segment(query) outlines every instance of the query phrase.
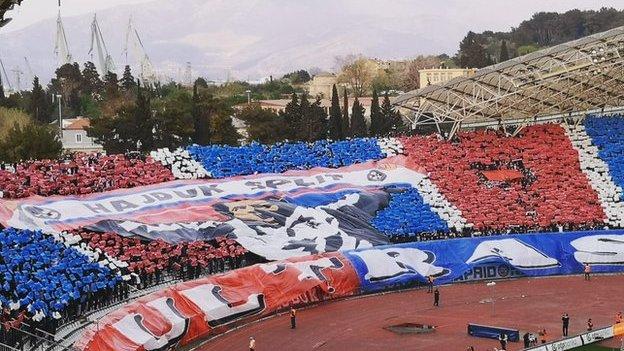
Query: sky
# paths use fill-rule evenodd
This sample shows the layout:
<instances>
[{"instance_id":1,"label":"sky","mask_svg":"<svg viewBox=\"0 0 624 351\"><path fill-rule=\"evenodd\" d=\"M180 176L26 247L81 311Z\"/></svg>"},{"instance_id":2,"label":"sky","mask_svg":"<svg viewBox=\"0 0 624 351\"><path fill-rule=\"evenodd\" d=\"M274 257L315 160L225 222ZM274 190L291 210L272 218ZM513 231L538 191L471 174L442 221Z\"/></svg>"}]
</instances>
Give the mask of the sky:
<instances>
[{"instance_id":1,"label":"sky","mask_svg":"<svg viewBox=\"0 0 624 351\"><path fill-rule=\"evenodd\" d=\"M58 9L58 0L24 0L21 6L16 6L15 10L11 11L7 16L13 18L13 21L7 29L11 31L18 30L41 20L56 16ZM96 12L96 11L122 5L148 2L152 0L61 0L61 8L63 16L71 16Z\"/></svg>"},{"instance_id":2,"label":"sky","mask_svg":"<svg viewBox=\"0 0 624 351\"><path fill-rule=\"evenodd\" d=\"M620 9L624 9L624 0L488 0L497 10L495 14L487 14L494 23L506 22L513 23L517 21L519 15L526 19L526 12L532 13L538 11L563 11L575 8L582 9L597 9L602 6L614 7ZM21 6L17 7L13 12L13 21L9 27L5 28L5 32L18 30L44 19L55 17L58 11L58 0L25 0ZM71 16L97 12L97 11L121 5L126 5L149 2L155 0L61 0L61 9L63 16ZM392 5L393 0L358 0L362 7L371 6L375 8L375 4ZM483 11L481 0L464 0L466 11L471 11L471 1L475 6L472 11ZM462 18L447 18L444 20L462 21ZM444 7L444 0L440 0L439 4L442 12ZM292 0L293 2L302 1L315 1L313 0ZM409 0L414 2L435 0ZM233 2L242 0L229 0ZM270 2L272 0L262 0Z\"/></svg>"}]
</instances>

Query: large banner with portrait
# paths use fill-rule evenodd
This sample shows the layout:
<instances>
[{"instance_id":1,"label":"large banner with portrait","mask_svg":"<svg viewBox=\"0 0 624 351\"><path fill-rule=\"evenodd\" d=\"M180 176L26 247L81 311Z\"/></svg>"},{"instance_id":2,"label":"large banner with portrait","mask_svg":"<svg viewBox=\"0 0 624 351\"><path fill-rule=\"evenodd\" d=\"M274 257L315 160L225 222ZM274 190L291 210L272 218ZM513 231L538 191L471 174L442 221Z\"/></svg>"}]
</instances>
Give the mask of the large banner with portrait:
<instances>
[{"instance_id":1,"label":"large banner with portrait","mask_svg":"<svg viewBox=\"0 0 624 351\"><path fill-rule=\"evenodd\" d=\"M218 236L224 236L236 240L248 250L270 260L276 260L319 253L371 247L388 243L387 237L371 226L371 219L380 210L387 206L390 196L387 189L392 186L401 185L418 188L430 183L422 172L405 167L403 157L394 158L337 169L318 169L232 178L223 180L179 181L82 196L33 197L14 201L0 201L0 220L3 225L23 229L42 229L46 231L58 231L82 228L103 232L110 231L125 236L137 236L149 239L160 239L172 243L183 241L208 240Z\"/></svg>"}]
</instances>

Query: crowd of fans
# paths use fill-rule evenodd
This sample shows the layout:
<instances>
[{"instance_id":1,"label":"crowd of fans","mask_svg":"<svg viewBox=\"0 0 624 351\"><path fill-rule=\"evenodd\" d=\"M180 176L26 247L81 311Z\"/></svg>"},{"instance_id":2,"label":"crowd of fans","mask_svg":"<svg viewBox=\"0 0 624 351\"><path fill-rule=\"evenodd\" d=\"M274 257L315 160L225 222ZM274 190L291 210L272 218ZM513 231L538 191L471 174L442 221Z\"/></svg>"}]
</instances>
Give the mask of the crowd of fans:
<instances>
[{"instance_id":1,"label":"crowd of fans","mask_svg":"<svg viewBox=\"0 0 624 351\"><path fill-rule=\"evenodd\" d=\"M599 150L599 157L609 165L609 172L613 180L620 188L624 186L624 143L622 143L622 135L624 135L624 117L618 115L609 117L601 117L589 116L585 122L585 128L587 133L591 138L593 143Z\"/></svg>"},{"instance_id":2,"label":"crowd of fans","mask_svg":"<svg viewBox=\"0 0 624 351\"><path fill-rule=\"evenodd\" d=\"M457 206L463 215L474 227L466 229L468 235L475 233L479 235L512 231L525 232L536 230L548 230L552 228L590 228L604 226L605 215L596 194L591 187L586 176L581 172L577 153L572 147L562 127L558 125L538 125L526 128L518 137L507 137L496 131L485 131L463 132L452 142L443 141L434 136L404 138L402 141L410 162L426 169L432 182L436 185L449 201ZM508 182L503 186L489 186L483 182L482 171L515 168L522 174L521 180Z\"/></svg>"},{"instance_id":3,"label":"crowd of fans","mask_svg":"<svg viewBox=\"0 0 624 351\"><path fill-rule=\"evenodd\" d=\"M395 188L390 190L390 199L388 207L378 212L372 221L372 224L375 228L389 236L392 241L412 241L421 239L421 233L449 233L449 229L447 223L431 210L430 206L424 202L422 197L416 188Z\"/></svg>"},{"instance_id":4,"label":"crowd of fans","mask_svg":"<svg viewBox=\"0 0 624 351\"><path fill-rule=\"evenodd\" d=\"M264 173L280 173L290 170L305 170L317 167L326 167L335 168L384 158L385 155L377 140L372 138L360 138L356 139L338 141L320 140L312 143L298 142L289 142L267 145L256 143L238 147L213 145L209 146L191 146L187 149L195 159L200 160L206 170L212 177L217 178Z\"/></svg>"},{"instance_id":5,"label":"crowd of fans","mask_svg":"<svg viewBox=\"0 0 624 351\"><path fill-rule=\"evenodd\" d=\"M32 330L42 330L53 335L58 325L65 320L76 318L82 312L104 303L106 299L120 293L119 284L123 279L119 274L108 267L97 262L77 249L70 243L37 231L7 229L0 231L0 301L2 330L0 337L3 343L14 346L24 343L24 335L16 331L26 325Z\"/></svg>"},{"instance_id":6,"label":"crowd of fans","mask_svg":"<svg viewBox=\"0 0 624 351\"><path fill-rule=\"evenodd\" d=\"M233 240L220 237L211 242L201 241L170 244L161 240L143 241L137 238L127 238L114 233L98 233L82 230L75 232L94 250L100 250L109 256L114 257L126 264L129 272L138 288L143 288L160 284L165 278L194 279L206 274L214 274L246 265L246 255L248 251Z\"/></svg>"},{"instance_id":7,"label":"crowd of fans","mask_svg":"<svg viewBox=\"0 0 624 351\"><path fill-rule=\"evenodd\" d=\"M3 198L22 198L34 195L48 196L55 195L68 195L85 194L158 183L175 179L172 172L161 164L140 155L115 155L109 156L97 154L88 154L81 153L61 159L30 161L13 165L1 165L0 170L0 190Z\"/></svg>"}]
</instances>

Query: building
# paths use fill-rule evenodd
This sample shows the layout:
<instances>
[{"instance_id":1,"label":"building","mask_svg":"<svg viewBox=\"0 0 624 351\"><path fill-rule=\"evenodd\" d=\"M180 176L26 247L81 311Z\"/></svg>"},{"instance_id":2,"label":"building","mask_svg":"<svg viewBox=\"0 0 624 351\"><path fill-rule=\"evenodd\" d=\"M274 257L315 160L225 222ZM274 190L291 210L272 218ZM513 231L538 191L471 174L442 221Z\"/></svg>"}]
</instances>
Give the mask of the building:
<instances>
[{"instance_id":1,"label":"building","mask_svg":"<svg viewBox=\"0 0 624 351\"><path fill-rule=\"evenodd\" d=\"M103 147L88 136L86 130L90 125L89 119L81 117L70 119L65 119L61 122L63 126L62 139L63 150L69 152L102 152L104 151Z\"/></svg>"},{"instance_id":2,"label":"building","mask_svg":"<svg viewBox=\"0 0 624 351\"><path fill-rule=\"evenodd\" d=\"M322 74L315 75L312 79L307 85L307 90L310 96L315 97L319 96L326 99L331 99L333 85L337 83L337 76L332 73L320 73Z\"/></svg>"},{"instance_id":3,"label":"building","mask_svg":"<svg viewBox=\"0 0 624 351\"><path fill-rule=\"evenodd\" d=\"M470 68L436 68L432 69L427 69L419 70L419 80L420 84L419 88L423 88L429 85L439 85L458 77L469 77L474 75L477 70Z\"/></svg>"}]
</instances>

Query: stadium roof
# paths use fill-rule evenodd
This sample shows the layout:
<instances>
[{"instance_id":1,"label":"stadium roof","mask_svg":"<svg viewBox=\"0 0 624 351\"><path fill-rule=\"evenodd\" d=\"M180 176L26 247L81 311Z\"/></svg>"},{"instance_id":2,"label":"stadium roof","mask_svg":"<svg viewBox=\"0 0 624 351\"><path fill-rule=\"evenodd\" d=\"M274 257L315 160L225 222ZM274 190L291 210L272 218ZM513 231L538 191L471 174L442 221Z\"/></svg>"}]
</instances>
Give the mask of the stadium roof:
<instances>
[{"instance_id":1,"label":"stadium roof","mask_svg":"<svg viewBox=\"0 0 624 351\"><path fill-rule=\"evenodd\" d=\"M15 5L19 5L24 0L0 0L0 27L1 27L7 24L11 19L9 18L4 19L6 18L4 16L7 11L12 10Z\"/></svg>"},{"instance_id":2,"label":"stadium roof","mask_svg":"<svg viewBox=\"0 0 624 351\"><path fill-rule=\"evenodd\" d=\"M462 125L488 121L492 122L529 121L539 117L581 111L586 111L624 105L624 27L619 27L614 29L555 46L478 70L475 75L468 77L459 77L440 85L433 85L401 95L395 99L394 105L414 111L409 118L414 125L453 122L452 134Z\"/></svg>"}]
</instances>

